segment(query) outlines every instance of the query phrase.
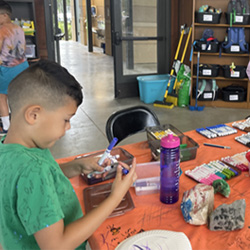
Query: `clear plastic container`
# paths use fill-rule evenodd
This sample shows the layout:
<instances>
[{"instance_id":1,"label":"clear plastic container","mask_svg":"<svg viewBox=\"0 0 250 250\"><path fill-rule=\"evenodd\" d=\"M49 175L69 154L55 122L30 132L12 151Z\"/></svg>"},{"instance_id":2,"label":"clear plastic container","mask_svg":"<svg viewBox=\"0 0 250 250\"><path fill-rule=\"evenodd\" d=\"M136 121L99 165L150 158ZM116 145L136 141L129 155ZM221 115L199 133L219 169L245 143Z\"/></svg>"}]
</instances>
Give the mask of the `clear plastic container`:
<instances>
[{"instance_id":1,"label":"clear plastic container","mask_svg":"<svg viewBox=\"0 0 250 250\"><path fill-rule=\"evenodd\" d=\"M26 58L34 58L36 57L36 53L35 51L36 45L34 44L27 44L26 46L26 50L25 52Z\"/></svg>"},{"instance_id":2,"label":"clear plastic container","mask_svg":"<svg viewBox=\"0 0 250 250\"><path fill-rule=\"evenodd\" d=\"M136 168L137 180L134 182L133 187L134 185L136 195L144 195L156 193L159 193L160 187L160 163L161 162L158 161L154 162L150 162L138 164L137 163Z\"/></svg>"},{"instance_id":3,"label":"clear plastic container","mask_svg":"<svg viewBox=\"0 0 250 250\"><path fill-rule=\"evenodd\" d=\"M180 138L180 158L181 162L191 160L196 158L197 148L198 150L199 145L191 138L185 135L179 130L170 124L165 124L159 126L149 127L146 129L148 142L152 152L152 154L155 160L158 161L160 160L160 141L161 137L156 135L162 135L162 131L166 137L167 131L171 131Z\"/></svg>"}]
</instances>

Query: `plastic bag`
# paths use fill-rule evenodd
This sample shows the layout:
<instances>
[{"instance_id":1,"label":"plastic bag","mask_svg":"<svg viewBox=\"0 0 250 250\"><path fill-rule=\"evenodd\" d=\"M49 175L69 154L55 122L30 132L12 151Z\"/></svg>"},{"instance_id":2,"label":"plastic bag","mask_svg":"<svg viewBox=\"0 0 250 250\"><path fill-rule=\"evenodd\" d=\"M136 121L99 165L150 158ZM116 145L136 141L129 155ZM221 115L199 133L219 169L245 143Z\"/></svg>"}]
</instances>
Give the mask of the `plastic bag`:
<instances>
[{"instance_id":1,"label":"plastic bag","mask_svg":"<svg viewBox=\"0 0 250 250\"><path fill-rule=\"evenodd\" d=\"M190 67L186 65L182 64L178 73L177 78L177 85L178 101L178 106L180 107L184 107L189 105L190 88L191 84L191 78Z\"/></svg>"},{"instance_id":2,"label":"plastic bag","mask_svg":"<svg viewBox=\"0 0 250 250\"><path fill-rule=\"evenodd\" d=\"M185 107L189 105L190 93L189 95L190 91L191 81L189 80L184 80L181 84L178 91L178 106L181 107Z\"/></svg>"},{"instance_id":3,"label":"plastic bag","mask_svg":"<svg viewBox=\"0 0 250 250\"><path fill-rule=\"evenodd\" d=\"M209 215L212 213L214 205L214 188L211 186L203 184L198 184L189 190L184 192L182 201L181 206L181 210L185 220L187 222L190 224L197 225L202 225L207 223Z\"/></svg>"}]
</instances>

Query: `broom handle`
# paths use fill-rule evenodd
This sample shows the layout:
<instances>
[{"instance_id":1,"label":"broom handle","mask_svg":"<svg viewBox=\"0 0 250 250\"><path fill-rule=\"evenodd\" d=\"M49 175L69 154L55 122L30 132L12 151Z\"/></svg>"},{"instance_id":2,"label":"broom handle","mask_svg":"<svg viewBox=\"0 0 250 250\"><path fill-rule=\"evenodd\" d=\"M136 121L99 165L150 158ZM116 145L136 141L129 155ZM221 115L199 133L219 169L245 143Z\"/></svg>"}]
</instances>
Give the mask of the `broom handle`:
<instances>
[{"instance_id":1,"label":"broom handle","mask_svg":"<svg viewBox=\"0 0 250 250\"><path fill-rule=\"evenodd\" d=\"M184 28L181 33L180 40L179 40L177 48L174 59L174 64L173 62L172 68L170 73L171 77L174 73L174 67L176 60L177 60L181 45L184 34Z\"/></svg>"},{"instance_id":2,"label":"broom handle","mask_svg":"<svg viewBox=\"0 0 250 250\"><path fill-rule=\"evenodd\" d=\"M199 63L200 55L200 51L198 51L197 58L197 69L196 84L196 94L195 103L195 107L197 107L197 103L198 91L199 77Z\"/></svg>"},{"instance_id":3,"label":"broom handle","mask_svg":"<svg viewBox=\"0 0 250 250\"><path fill-rule=\"evenodd\" d=\"M181 62L180 66L181 66L184 60L187 49L189 42L192 30L192 27L190 27L187 39L185 45L183 55L182 54ZM173 88L174 90L176 88L177 80L177 75L175 81Z\"/></svg>"},{"instance_id":4,"label":"broom handle","mask_svg":"<svg viewBox=\"0 0 250 250\"><path fill-rule=\"evenodd\" d=\"M181 35L178 45L174 60L177 60L180 49L180 48L182 41L184 33L184 28L181 33Z\"/></svg>"},{"instance_id":5,"label":"broom handle","mask_svg":"<svg viewBox=\"0 0 250 250\"><path fill-rule=\"evenodd\" d=\"M170 75L167 86L164 96L164 98L165 100L168 94L168 89L170 85L172 77L174 73L174 65L176 60L177 60L180 49L180 48L182 41L184 33L184 28L181 33L180 40L179 40L177 48L174 59L174 64L173 62L172 68L170 74Z\"/></svg>"},{"instance_id":6,"label":"broom handle","mask_svg":"<svg viewBox=\"0 0 250 250\"><path fill-rule=\"evenodd\" d=\"M181 60L181 65L183 63L187 49L189 42L192 30L192 26L191 28L190 26L188 36L186 42L184 49L184 50Z\"/></svg>"}]
</instances>

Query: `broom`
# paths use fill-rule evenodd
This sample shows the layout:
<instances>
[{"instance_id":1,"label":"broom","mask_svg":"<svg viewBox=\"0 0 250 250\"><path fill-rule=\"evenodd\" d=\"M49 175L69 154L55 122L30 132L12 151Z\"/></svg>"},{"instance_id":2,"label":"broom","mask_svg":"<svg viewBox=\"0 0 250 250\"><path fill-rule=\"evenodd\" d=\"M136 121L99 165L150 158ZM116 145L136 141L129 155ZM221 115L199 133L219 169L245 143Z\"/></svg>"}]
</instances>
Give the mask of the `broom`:
<instances>
[{"instance_id":1,"label":"broom","mask_svg":"<svg viewBox=\"0 0 250 250\"><path fill-rule=\"evenodd\" d=\"M200 55L200 51L198 51L197 60L197 70L196 85L196 95L195 102L195 106L191 106L190 104L189 109L192 111L198 110L196 111L202 111L204 108L204 106L198 106L197 103L198 91L199 75L199 63Z\"/></svg>"},{"instance_id":2,"label":"broom","mask_svg":"<svg viewBox=\"0 0 250 250\"><path fill-rule=\"evenodd\" d=\"M177 60L180 49L180 48L182 41L184 33L184 28L181 33L180 39L178 44L174 60L168 81L166 90L165 92L163 101L156 101L154 102L154 106L159 107L170 108L170 109L174 107L174 104L170 102L167 102L167 98L169 89L174 72L175 68L174 67Z\"/></svg>"},{"instance_id":3,"label":"broom","mask_svg":"<svg viewBox=\"0 0 250 250\"><path fill-rule=\"evenodd\" d=\"M168 94L166 102L174 103L172 104L175 106L177 106L178 102L178 96L175 90L176 90L177 81L179 71L178 71L175 81L173 88L173 92ZM192 26L191 28L190 26L188 35L185 45L184 50L180 63L180 68L183 63L187 49L189 42L192 30Z\"/></svg>"}]
</instances>

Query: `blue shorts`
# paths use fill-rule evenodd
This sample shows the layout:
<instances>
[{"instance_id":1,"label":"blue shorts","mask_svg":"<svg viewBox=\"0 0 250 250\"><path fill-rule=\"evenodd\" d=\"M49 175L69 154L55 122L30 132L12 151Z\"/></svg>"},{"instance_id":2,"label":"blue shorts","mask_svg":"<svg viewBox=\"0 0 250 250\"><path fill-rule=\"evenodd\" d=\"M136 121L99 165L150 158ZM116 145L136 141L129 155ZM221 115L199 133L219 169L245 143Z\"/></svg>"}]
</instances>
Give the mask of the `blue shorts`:
<instances>
[{"instance_id":1,"label":"blue shorts","mask_svg":"<svg viewBox=\"0 0 250 250\"><path fill-rule=\"evenodd\" d=\"M0 66L0 94L7 94L8 88L9 85L12 80L19 74L24 70L29 67L29 65L27 61L26 61L22 63L13 67L10 67Z\"/></svg>"}]
</instances>

